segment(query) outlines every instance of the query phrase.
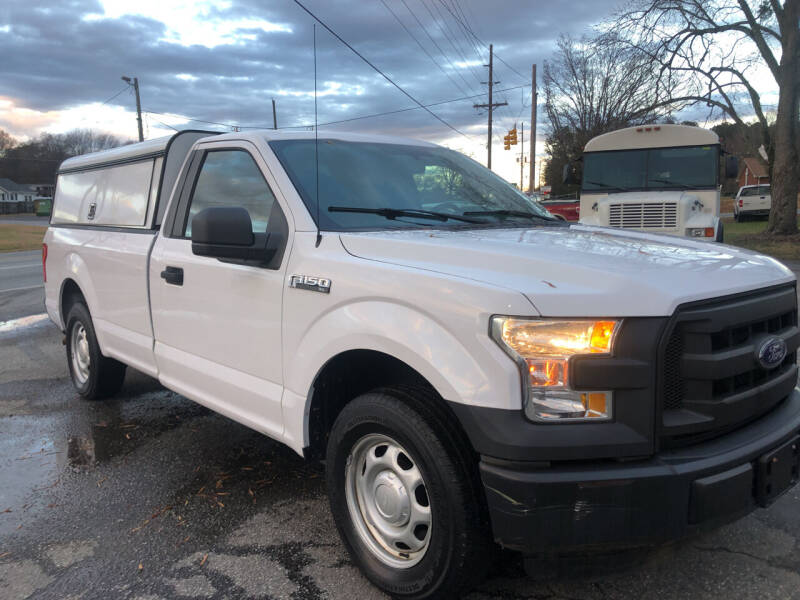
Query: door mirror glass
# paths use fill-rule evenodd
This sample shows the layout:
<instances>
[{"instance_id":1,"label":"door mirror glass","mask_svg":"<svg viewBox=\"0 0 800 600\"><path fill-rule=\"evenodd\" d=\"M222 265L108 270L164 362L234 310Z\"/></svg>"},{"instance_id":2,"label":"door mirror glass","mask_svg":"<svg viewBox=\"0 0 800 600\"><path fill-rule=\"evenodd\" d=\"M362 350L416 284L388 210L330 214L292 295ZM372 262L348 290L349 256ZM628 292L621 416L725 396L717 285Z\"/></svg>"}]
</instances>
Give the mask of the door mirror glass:
<instances>
[{"instance_id":1,"label":"door mirror glass","mask_svg":"<svg viewBox=\"0 0 800 600\"><path fill-rule=\"evenodd\" d=\"M265 262L268 258L266 254L266 235L255 236L252 231L252 222L248 211L242 207L230 207L218 206L201 210L192 218L191 227L192 253L196 255L227 259L254 260Z\"/></svg>"}]
</instances>

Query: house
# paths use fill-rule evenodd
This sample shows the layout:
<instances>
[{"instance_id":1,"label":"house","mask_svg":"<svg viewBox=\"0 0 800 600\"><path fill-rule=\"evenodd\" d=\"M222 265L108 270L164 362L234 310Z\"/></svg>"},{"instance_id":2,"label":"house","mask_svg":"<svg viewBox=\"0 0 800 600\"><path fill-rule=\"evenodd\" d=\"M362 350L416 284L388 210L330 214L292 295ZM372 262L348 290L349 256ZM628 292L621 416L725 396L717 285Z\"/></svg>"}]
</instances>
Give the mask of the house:
<instances>
[{"instance_id":1,"label":"house","mask_svg":"<svg viewBox=\"0 0 800 600\"><path fill-rule=\"evenodd\" d=\"M739 175L737 181L739 187L749 185L768 184L770 183L768 167L764 161L759 157L745 157L740 161Z\"/></svg>"},{"instance_id":2,"label":"house","mask_svg":"<svg viewBox=\"0 0 800 600\"><path fill-rule=\"evenodd\" d=\"M48 197L52 198L54 196L55 186L54 184L34 183L36 184L30 184L29 187L35 190L35 196L42 197Z\"/></svg>"},{"instance_id":3,"label":"house","mask_svg":"<svg viewBox=\"0 0 800 600\"><path fill-rule=\"evenodd\" d=\"M28 185L20 184L6 178L0 178L0 214L19 213L33 212L34 208L34 198L36 194L35 189Z\"/></svg>"}]
</instances>

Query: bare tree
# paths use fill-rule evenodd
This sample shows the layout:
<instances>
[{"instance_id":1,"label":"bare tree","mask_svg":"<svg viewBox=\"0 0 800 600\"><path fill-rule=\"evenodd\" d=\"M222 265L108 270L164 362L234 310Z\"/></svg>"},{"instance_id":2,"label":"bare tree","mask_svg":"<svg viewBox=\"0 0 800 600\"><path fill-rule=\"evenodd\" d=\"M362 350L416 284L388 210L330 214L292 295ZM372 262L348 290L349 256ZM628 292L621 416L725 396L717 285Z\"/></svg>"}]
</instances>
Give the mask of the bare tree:
<instances>
[{"instance_id":1,"label":"bare tree","mask_svg":"<svg viewBox=\"0 0 800 600\"><path fill-rule=\"evenodd\" d=\"M16 140L7 132L3 130L0 130L0 157L4 154L6 150L13 148L16 144Z\"/></svg>"},{"instance_id":2,"label":"bare tree","mask_svg":"<svg viewBox=\"0 0 800 600\"><path fill-rule=\"evenodd\" d=\"M33 139L16 145L6 150L0 161L0 177L7 177L19 182L30 182L41 183L54 181L56 171L60 162L69 157L132 143L130 140L124 140L108 133L85 129L78 129L62 134L44 133Z\"/></svg>"},{"instance_id":3,"label":"bare tree","mask_svg":"<svg viewBox=\"0 0 800 600\"><path fill-rule=\"evenodd\" d=\"M640 0L635 0L633 8L620 14L612 25L614 43L618 43L621 35L630 46L652 62L658 77L672 82L672 95L653 106L706 105L711 114L725 114L741 126L749 115L754 115L759 124L763 144L767 152L772 184L772 206L768 232L789 234L798 232L796 210L799 179L798 104L800 97L800 0ZM779 92L777 104L770 106L755 80L760 70L773 79Z\"/></svg>"},{"instance_id":4,"label":"bare tree","mask_svg":"<svg viewBox=\"0 0 800 600\"><path fill-rule=\"evenodd\" d=\"M548 153L551 157L546 172L546 179L554 188L554 193L560 193L560 166L579 157L586 143L595 136L624 127L652 122L668 114L672 109L672 104L661 101L671 96L669 77L661 77L653 71L651 60L626 43L615 42L611 35L605 35L601 44L590 38L575 39L567 36L560 37L554 58L544 64L543 81L546 114L551 128L547 139Z\"/></svg>"}]
</instances>

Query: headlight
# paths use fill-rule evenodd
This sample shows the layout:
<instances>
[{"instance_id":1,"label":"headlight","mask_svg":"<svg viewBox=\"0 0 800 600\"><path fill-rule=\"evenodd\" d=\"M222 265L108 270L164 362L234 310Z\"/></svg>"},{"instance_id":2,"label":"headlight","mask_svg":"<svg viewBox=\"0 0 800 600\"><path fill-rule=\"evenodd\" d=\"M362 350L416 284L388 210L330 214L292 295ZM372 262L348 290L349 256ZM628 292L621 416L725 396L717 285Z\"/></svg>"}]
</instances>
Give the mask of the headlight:
<instances>
[{"instance_id":1,"label":"headlight","mask_svg":"<svg viewBox=\"0 0 800 600\"><path fill-rule=\"evenodd\" d=\"M610 354L619 322L615 321L523 319L497 316L492 319L492 337L520 366L525 386L525 414L532 420L553 422L566 420L597 421L612 419L613 400L611 391L576 391L570 388L570 357L578 355L595 355Z\"/></svg>"}]
</instances>

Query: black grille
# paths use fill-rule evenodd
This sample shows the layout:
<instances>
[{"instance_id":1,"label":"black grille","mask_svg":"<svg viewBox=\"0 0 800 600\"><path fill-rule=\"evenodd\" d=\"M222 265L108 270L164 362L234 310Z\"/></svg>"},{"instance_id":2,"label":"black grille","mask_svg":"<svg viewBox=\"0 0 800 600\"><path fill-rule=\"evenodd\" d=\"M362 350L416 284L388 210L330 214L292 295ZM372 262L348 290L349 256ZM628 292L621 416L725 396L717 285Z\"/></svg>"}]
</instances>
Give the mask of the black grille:
<instances>
[{"instance_id":1,"label":"black grille","mask_svg":"<svg viewBox=\"0 0 800 600\"><path fill-rule=\"evenodd\" d=\"M721 433L761 415L789 394L795 385L797 378L796 354L800 336L797 325L797 301L794 286L784 286L708 302L696 303L680 307L672 321L662 355L661 399L663 440L684 444ZM789 352L780 365L772 369L763 369L756 359L757 349L764 340L773 336L783 338Z\"/></svg>"},{"instance_id":2,"label":"black grille","mask_svg":"<svg viewBox=\"0 0 800 600\"><path fill-rule=\"evenodd\" d=\"M683 336L677 331L675 331L668 342L665 353L664 368L665 375L664 390L664 409L676 409L680 408L683 402L684 394L684 382L680 374L680 363L683 353Z\"/></svg>"}]
</instances>

